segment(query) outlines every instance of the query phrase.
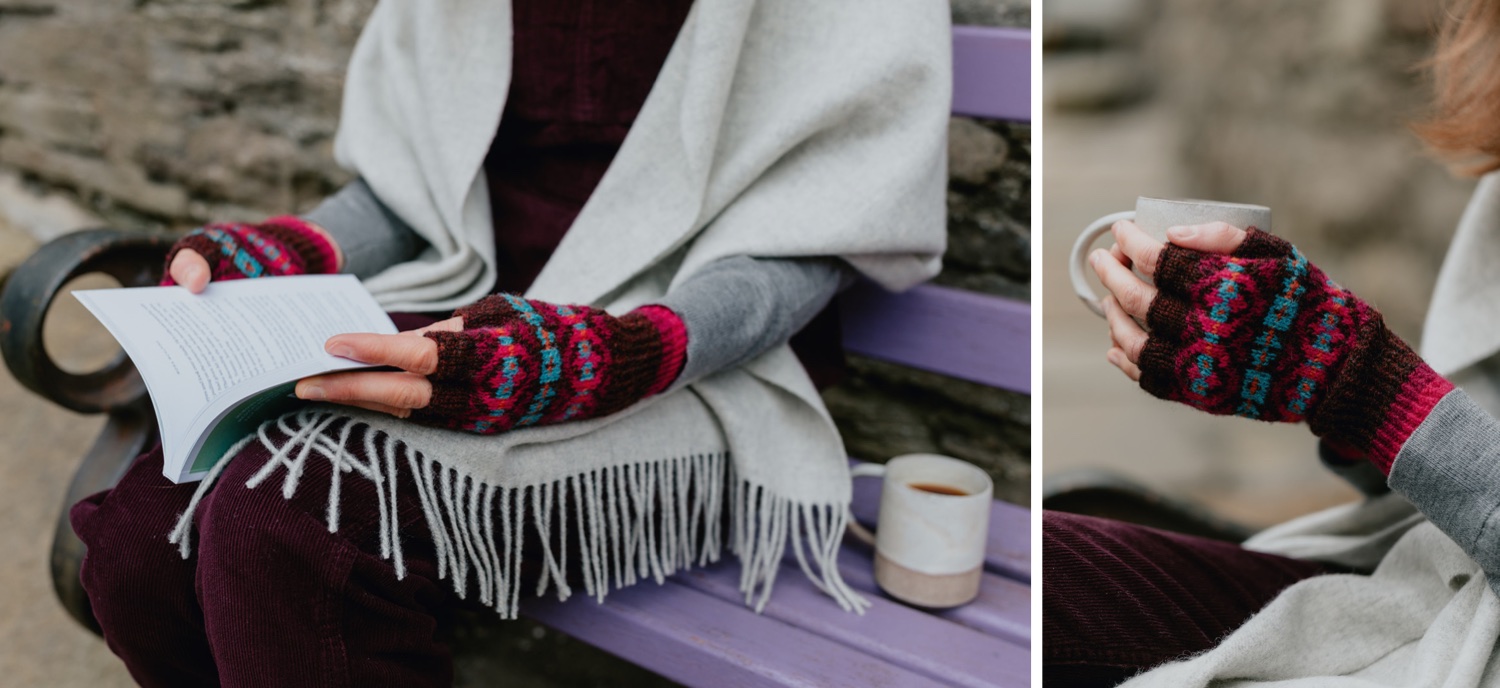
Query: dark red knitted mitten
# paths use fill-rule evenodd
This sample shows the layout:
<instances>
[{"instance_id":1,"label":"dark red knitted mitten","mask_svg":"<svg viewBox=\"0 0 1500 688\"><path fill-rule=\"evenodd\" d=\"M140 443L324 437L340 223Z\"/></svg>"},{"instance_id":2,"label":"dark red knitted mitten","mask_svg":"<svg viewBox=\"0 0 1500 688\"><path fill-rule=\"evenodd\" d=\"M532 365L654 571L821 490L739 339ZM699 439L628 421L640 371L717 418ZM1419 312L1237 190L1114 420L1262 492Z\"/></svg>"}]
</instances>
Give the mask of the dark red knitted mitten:
<instances>
[{"instance_id":1,"label":"dark red knitted mitten","mask_svg":"<svg viewBox=\"0 0 1500 688\"><path fill-rule=\"evenodd\" d=\"M204 257L209 264L211 281L220 281L267 276L334 273L337 269L337 254L332 242L305 221L293 216L277 216L258 224L214 223L194 230L176 242L167 256L162 286L175 285L169 273L172 261L180 250L192 249Z\"/></svg>"},{"instance_id":2,"label":"dark red knitted mitten","mask_svg":"<svg viewBox=\"0 0 1500 688\"><path fill-rule=\"evenodd\" d=\"M1387 474L1400 447L1452 385L1426 365L1423 360L1385 326L1379 312L1331 280L1287 241L1252 228L1242 247L1229 255L1203 253L1168 244L1154 277L1159 293L1147 314L1151 333L1140 358L1141 386L1156 397L1185 403L1213 414L1235 415L1275 422L1308 422L1312 431L1342 453L1366 456Z\"/></svg>"},{"instance_id":3,"label":"dark red knitted mitten","mask_svg":"<svg viewBox=\"0 0 1500 688\"><path fill-rule=\"evenodd\" d=\"M687 335L680 318L662 306L646 306L619 317L588 306L556 305L501 293L454 312L464 319L464 331L425 333L438 344L438 369L428 377L434 388L429 406L413 411L412 419L431 425L489 435L518 428L610 415L669 387L685 364Z\"/></svg>"}]
</instances>

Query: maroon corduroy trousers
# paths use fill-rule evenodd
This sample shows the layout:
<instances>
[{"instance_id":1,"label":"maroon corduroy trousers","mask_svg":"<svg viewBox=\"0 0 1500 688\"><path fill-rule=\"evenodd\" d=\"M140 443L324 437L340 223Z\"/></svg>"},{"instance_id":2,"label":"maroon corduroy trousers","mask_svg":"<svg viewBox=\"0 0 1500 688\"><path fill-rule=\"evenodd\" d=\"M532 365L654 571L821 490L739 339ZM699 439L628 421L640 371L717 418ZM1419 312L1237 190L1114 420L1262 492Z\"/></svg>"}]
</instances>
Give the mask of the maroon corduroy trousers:
<instances>
[{"instance_id":1,"label":"maroon corduroy trousers","mask_svg":"<svg viewBox=\"0 0 1500 688\"><path fill-rule=\"evenodd\" d=\"M72 526L88 548L80 577L110 649L122 659L135 680L143 686L450 686L453 679L449 650L434 634L452 596L450 581L438 579L432 545L411 476L402 472L397 492L406 577L399 581L391 564L380 557L378 509L373 484L360 476L344 475L338 533L329 533L326 518L330 463L310 457L294 498L283 499L280 472L254 490L243 486L270 455L254 441L232 461L196 511L191 556L184 560L167 536L198 484L173 485L162 476L160 448L138 458L115 488L90 496L72 507ZM351 436L350 450L360 451L362 442Z\"/></svg>"},{"instance_id":2,"label":"maroon corduroy trousers","mask_svg":"<svg viewBox=\"0 0 1500 688\"><path fill-rule=\"evenodd\" d=\"M1321 564L1250 551L1235 544L1178 534L1116 521L1060 512L1043 511L1043 652L1044 682L1049 688L1114 686L1142 670L1210 648L1272 600L1281 590L1305 578L1335 571Z\"/></svg>"}]
</instances>

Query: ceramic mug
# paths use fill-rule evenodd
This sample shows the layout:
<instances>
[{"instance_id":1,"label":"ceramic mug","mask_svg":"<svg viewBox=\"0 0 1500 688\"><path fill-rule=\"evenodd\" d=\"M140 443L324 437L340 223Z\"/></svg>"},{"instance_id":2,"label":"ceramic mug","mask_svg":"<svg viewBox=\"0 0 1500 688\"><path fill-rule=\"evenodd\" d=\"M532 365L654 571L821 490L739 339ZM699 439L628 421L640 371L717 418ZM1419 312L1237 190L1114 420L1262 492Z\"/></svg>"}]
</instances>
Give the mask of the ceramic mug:
<instances>
[{"instance_id":1,"label":"ceramic mug","mask_svg":"<svg viewBox=\"0 0 1500 688\"><path fill-rule=\"evenodd\" d=\"M1114 213L1095 220L1080 235L1073 246L1070 258L1070 275L1076 293L1093 312L1103 318L1104 313L1100 297L1093 289L1087 278L1092 270L1088 263L1090 248L1097 238L1109 231L1114 223L1121 220L1132 220L1146 233L1165 243L1167 229L1174 226L1195 225L1221 221L1240 228L1254 227L1267 232L1271 231L1271 209L1265 206L1213 201L1138 197L1135 210Z\"/></svg>"},{"instance_id":2,"label":"ceramic mug","mask_svg":"<svg viewBox=\"0 0 1500 688\"><path fill-rule=\"evenodd\" d=\"M977 597L982 574L993 487L989 475L971 463L931 453L897 456L885 464L861 464L852 470L853 478L884 476L877 532L873 534L850 518L850 532L875 547L875 580L884 591L902 601L923 607L940 608L959 606Z\"/></svg>"}]
</instances>

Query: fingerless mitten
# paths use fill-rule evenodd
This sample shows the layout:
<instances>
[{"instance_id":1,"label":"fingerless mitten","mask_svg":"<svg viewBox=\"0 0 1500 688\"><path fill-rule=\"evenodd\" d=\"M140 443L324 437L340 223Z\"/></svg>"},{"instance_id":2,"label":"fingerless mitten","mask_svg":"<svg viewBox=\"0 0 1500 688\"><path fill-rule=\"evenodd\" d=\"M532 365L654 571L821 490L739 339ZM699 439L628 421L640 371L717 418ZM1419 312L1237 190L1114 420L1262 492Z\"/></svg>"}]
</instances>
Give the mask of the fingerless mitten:
<instances>
[{"instance_id":1,"label":"fingerless mitten","mask_svg":"<svg viewBox=\"0 0 1500 688\"><path fill-rule=\"evenodd\" d=\"M438 346L438 369L428 376L434 389L428 406L413 412L412 418L426 424L484 434L613 414L670 386L685 363L687 336L681 320L667 308L649 305L618 317L588 306L551 304L504 294L489 297L454 313L464 319L464 331L426 333Z\"/></svg>"},{"instance_id":2,"label":"fingerless mitten","mask_svg":"<svg viewBox=\"0 0 1500 688\"><path fill-rule=\"evenodd\" d=\"M1284 239L1251 228L1243 245L1230 255L1203 253L1169 244L1164 250L1154 277L1159 292L1147 315L1151 334L1140 357L1141 386L1156 397L1182 402L1210 413L1241 416L1275 422L1308 422L1312 431L1341 453L1365 456L1386 474L1403 443L1453 385L1434 372L1409 346L1387 328L1377 311L1330 279Z\"/></svg>"},{"instance_id":3,"label":"fingerless mitten","mask_svg":"<svg viewBox=\"0 0 1500 688\"><path fill-rule=\"evenodd\" d=\"M170 275L170 266L179 251L190 248L203 256L209 263L211 281L219 281L269 276L334 273L337 269L337 254L332 242L305 221L293 216L277 216L258 224L215 223L194 230L175 243L167 256L162 285L169 286L175 284Z\"/></svg>"}]
</instances>

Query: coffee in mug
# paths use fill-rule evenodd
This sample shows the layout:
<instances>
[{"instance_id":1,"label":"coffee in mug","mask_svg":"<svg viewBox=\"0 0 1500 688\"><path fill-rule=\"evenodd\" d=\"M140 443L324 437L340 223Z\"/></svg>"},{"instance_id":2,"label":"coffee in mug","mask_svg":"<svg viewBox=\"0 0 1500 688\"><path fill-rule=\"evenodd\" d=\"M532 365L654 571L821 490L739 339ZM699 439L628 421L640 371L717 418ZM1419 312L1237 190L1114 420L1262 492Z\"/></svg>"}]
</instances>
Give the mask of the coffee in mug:
<instances>
[{"instance_id":1,"label":"coffee in mug","mask_svg":"<svg viewBox=\"0 0 1500 688\"><path fill-rule=\"evenodd\" d=\"M861 464L852 470L853 477L884 476L878 529L872 534L850 518L850 532L875 548L875 580L886 593L909 604L933 608L954 607L971 601L978 593L982 574L993 487L988 474L972 464L949 457L930 454L914 454L895 457L885 464Z\"/></svg>"},{"instance_id":2,"label":"coffee in mug","mask_svg":"<svg viewBox=\"0 0 1500 688\"><path fill-rule=\"evenodd\" d=\"M1254 227L1262 231L1271 232L1271 209L1265 206L1215 201L1138 197L1135 210L1115 213L1099 218L1088 226L1075 242L1070 257L1070 275L1076 293L1091 310L1102 317L1104 313L1100 297L1094 291L1087 278L1091 269L1088 263L1089 250L1098 237L1108 232L1115 222L1122 220L1133 220L1144 232L1162 242L1166 243L1166 231L1169 227L1222 222L1241 228Z\"/></svg>"}]
</instances>

